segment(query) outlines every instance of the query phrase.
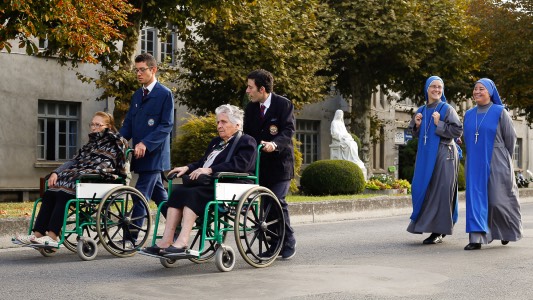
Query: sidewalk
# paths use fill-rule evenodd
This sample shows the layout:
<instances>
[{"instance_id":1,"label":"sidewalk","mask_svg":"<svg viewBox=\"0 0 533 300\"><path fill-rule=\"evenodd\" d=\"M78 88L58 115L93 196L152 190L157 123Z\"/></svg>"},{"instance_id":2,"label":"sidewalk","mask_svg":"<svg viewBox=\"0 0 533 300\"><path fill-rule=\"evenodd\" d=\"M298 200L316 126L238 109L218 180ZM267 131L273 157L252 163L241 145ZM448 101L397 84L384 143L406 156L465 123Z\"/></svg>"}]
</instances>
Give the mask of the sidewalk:
<instances>
[{"instance_id":1,"label":"sidewalk","mask_svg":"<svg viewBox=\"0 0 533 300\"><path fill-rule=\"evenodd\" d=\"M371 218L387 217L401 215L406 215L406 227L408 222L408 216L411 212L411 195L403 196L378 196L364 199L352 200L342 200L318 202L300 203L290 203L289 208L292 224L316 223ZM15 247L11 242L11 237L18 233L24 233L27 231L29 222L28 218L18 218L16 219L0 219L0 249ZM525 189L519 189L521 203L533 202L533 188L527 188ZM459 208L465 208L465 196L464 192L459 192Z\"/></svg>"}]
</instances>

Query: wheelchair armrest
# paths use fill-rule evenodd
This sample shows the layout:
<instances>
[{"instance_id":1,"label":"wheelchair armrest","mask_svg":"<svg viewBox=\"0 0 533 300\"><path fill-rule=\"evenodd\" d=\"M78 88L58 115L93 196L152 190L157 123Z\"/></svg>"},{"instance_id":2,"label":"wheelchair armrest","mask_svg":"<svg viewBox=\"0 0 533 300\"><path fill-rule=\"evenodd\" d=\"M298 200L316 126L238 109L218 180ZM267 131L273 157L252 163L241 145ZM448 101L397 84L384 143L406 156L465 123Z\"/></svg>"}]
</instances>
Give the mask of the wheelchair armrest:
<instances>
[{"instance_id":1,"label":"wheelchair armrest","mask_svg":"<svg viewBox=\"0 0 533 300\"><path fill-rule=\"evenodd\" d=\"M166 176L167 181L170 180L172 180L176 178L177 177L177 173L173 173L168 176Z\"/></svg>"},{"instance_id":2,"label":"wheelchair armrest","mask_svg":"<svg viewBox=\"0 0 533 300\"><path fill-rule=\"evenodd\" d=\"M217 178L234 177L246 177L251 176L247 173L243 173L225 172L218 172L216 173L212 174L213 178Z\"/></svg>"},{"instance_id":3,"label":"wheelchair armrest","mask_svg":"<svg viewBox=\"0 0 533 300\"><path fill-rule=\"evenodd\" d=\"M81 174L78 179L82 180L85 179L103 179L104 177L102 175L98 174Z\"/></svg>"}]
</instances>

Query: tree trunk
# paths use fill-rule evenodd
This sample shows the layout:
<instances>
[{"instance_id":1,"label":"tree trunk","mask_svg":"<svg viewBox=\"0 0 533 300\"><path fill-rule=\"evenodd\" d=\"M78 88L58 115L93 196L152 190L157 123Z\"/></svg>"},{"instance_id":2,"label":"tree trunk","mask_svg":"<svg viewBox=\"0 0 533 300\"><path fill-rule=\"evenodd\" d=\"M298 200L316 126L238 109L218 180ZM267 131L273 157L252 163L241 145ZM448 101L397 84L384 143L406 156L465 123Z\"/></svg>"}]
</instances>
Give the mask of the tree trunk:
<instances>
[{"instance_id":1,"label":"tree trunk","mask_svg":"<svg viewBox=\"0 0 533 300\"><path fill-rule=\"evenodd\" d=\"M351 102L351 110L350 114L351 130L353 132L360 138L362 146L362 158L361 158L370 174L372 169L371 164L372 159L370 139L370 108L372 89L368 84L361 80L361 76L357 74L353 74L350 79L351 93L352 97Z\"/></svg>"},{"instance_id":2,"label":"tree trunk","mask_svg":"<svg viewBox=\"0 0 533 300\"><path fill-rule=\"evenodd\" d=\"M130 16L130 21L132 25L125 30L125 36L122 43L122 49L120 56L118 69L129 72L134 67L134 58L136 54L139 35L141 29L142 13L142 9L144 1L140 0L135 2L135 7L140 10L136 13ZM116 124L122 124L129 107L131 100L129 97L116 97L114 101L115 107L113 113ZM126 92L121 95L130 95L126 91L132 88L127 83L119 82L119 90Z\"/></svg>"}]
</instances>

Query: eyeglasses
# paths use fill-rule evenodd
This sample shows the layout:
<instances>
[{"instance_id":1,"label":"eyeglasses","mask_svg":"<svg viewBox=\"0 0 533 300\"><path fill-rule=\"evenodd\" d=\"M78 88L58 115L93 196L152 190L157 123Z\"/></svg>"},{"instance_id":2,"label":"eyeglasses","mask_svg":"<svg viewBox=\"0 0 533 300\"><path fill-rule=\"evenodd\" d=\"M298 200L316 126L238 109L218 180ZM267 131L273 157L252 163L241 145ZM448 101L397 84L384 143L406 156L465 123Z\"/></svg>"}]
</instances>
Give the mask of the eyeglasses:
<instances>
[{"instance_id":1,"label":"eyeglasses","mask_svg":"<svg viewBox=\"0 0 533 300\"><path fill-rule=\"evenodd\" d=\"M151 69L151 67L147 67L145 68L138 68L138 69L136 68L131 71L135 74L136 74L140 72L140 73L144 73L146 70Z\"/></svg>"},{"instance_id":2,"label":"eyeglasses","mask_svg":"<svg viewBox=\"0 0 533 300\"><path fill-rule=\"evenodd\" d=\"M435 89L442 90L443 88L443 86L435 85L430 85L429 87L433 89Z\"/></svg>"},{"instance_id":3,"label":"eyeglasses","mask_svg":"<svg viewBox=\"0 0 533 300\"><path fill-rule=\"evenodd\" d=\"M99 128L106 126L104 125L106 124L93 123L89 123L89 127L94 128L92 127Z\"/></svg>"}]
</instances>

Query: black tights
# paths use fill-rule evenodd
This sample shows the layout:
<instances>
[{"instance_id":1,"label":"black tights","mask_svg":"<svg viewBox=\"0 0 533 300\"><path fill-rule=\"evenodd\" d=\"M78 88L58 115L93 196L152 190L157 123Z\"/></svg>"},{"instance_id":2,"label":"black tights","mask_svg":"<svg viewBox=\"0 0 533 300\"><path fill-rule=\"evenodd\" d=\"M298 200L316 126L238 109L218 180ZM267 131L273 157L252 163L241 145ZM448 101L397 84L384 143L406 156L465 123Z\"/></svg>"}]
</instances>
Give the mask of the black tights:
<instances>
[{"instance_id":1,"label":"black tights","mask_svg":"<svg viewBox=\"0 0 533 300\"><path fill-rule=\"evenodd\" d=\"M66 203L71 199L75 198L75 196L62 191L55 191L47 190L43 196L40 209L35 221L33 231L45 235L48 230L58 235L60 233L63 223Z\"/></svg>"}]
</instances>

